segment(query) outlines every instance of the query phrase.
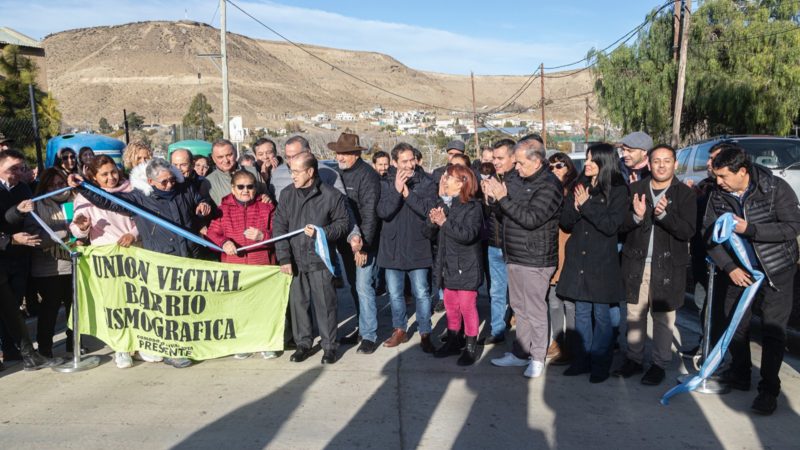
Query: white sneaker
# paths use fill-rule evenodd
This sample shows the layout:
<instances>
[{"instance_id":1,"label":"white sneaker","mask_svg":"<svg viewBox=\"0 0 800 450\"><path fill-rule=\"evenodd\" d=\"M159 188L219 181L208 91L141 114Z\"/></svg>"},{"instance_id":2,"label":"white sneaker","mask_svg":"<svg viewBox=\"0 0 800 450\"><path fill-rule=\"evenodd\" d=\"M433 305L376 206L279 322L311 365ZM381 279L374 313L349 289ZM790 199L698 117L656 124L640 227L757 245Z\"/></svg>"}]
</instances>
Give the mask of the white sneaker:
<instances>
[{"instance_id":1,"label":"white sneaker","mask_svg":"<svg viewBox=\"0 0 800 450\"><path fill-rule=\"evenodd\" d=\"M264 360L275 359L279 357L278 353L274 351L265 351L261 352L261 354Z\"/></svg>"},{"instance_id":2,"label":"white sneaker","mask_svg":"<svg viewBox=\"0 0 800 450\"><path fill-rule=\"evenodd\" d=\"M156 363L161 362L163 361L163 357L157 355L153 355L142 352L139 352L136 354L140 360L151 363Z\"/></svg>"},{"instance_id":3,"label":"white sneaker","mask_svg":"<svg viewBox=\"0 0 800 450\"><path fill-rule=\"evenodd\" d=\"M506 352L502 358L496 358L491 360L491 364L496 366L503 367L523 367L529 365L529 360L517 358L514 354L510 352Z\"/></svg>"},{"instance_id":4,"label":"white sneaker","mask_svg":"<svg viewBox=\"0 0 800 450\"><path fill-rule=\"evenodd\" d=\"M544 367L544 363L539 361L531 360L524 372L524 376L530 378L536 378L541 376L543 372Z\"/></svg>"},{"instance_id":5,"label":"white sneaker","mask_svg":"<svg viewBox=\"0 0 800 450\"><path fill-rule=\"evenodd\" d=\"M247 359L248 358L253 354L251 353L240 353L234 355L234 359L241 360Z\"/></svg>"},{"instance_id":6,"label":"white sneaker","mask_svg":"<svg viewBox=\"0 0 800 450\"><path fill-rule=\"evenodd\" d=\"M114 360L117 367L121 369L128 368L132 367L132 359L129 353L125 352L115 352Z\"/></svg>"}]
</instances>

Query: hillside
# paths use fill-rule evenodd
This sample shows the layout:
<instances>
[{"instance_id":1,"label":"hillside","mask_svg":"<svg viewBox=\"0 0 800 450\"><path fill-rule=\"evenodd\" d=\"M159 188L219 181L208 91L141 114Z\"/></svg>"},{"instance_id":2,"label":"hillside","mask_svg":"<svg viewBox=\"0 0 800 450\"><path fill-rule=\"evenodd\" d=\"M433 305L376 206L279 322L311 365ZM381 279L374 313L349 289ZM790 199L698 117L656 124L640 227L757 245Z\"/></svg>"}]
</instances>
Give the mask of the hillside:
<instances>
[{"instance_id":1,"label":"hillside","mask_svg":"<svg viewBox=\"0 0 800 450\"><path fill-rule=\"evenodd\" d=\"M202 23L182 21L178 22L145 22L65 31L48 36L43 42L46 50L49 88L59 102L65 124L96 124L101 116L113 123L121 122L122 108L144 115L148 122L175 123L180 121L194 95L202 91L214 107L214 120L221 122L221 75L210 60L195 55L219 52L219 30ZM380 105L387 109L403 110L425 108L360 83L287 43L253 39L230 32L228 42L231 115L243 115L245 126L273 126L283 123L285 113L356 112ZM449 108L472 110L469 77L417 71L384 54L306 46L310 51L342 69L384 88L416 100ZM477 107L499 105L517 91L527 77L517 76L477 76L476 81ZM545 98L556 99L590 91L593 82L589 70L570 77L546 79ZM547 105L548 118L583 121L584 99L580 97ZM517 102L528 107L539 101L539 80Z\"/></svg>"}]
</instances>

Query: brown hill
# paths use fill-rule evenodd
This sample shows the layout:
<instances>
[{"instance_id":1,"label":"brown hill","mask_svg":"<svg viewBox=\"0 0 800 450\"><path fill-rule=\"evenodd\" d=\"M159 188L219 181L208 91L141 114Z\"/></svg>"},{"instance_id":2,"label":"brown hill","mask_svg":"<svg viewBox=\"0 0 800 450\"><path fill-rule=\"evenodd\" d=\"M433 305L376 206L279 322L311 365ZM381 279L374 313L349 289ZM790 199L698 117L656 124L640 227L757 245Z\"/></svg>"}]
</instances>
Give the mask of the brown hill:
<instances>
[{"instance_id":1,"label":"brown hill","mask_svg":"<svg viewBox=\"0 0 800 450\"><path fill-rule=\"evenodd\" d=\"M148 122L179 123L195 93L204 92L215 109L214 120L221 122L221 78L219 70L206 58L198 58L198 54L219 53L219 30L202 23L182 22L145 22L65 31L48 36L45 41L49 87L59 102L65 124L96 124L101 116L113 123L121 122L122 108L144 115ZM284 123L285 113L356 112L378 105L394 110L431 109L396 97L363 84L286 43L253 39L230 32L228 42L231 115L243 115L245 127L274 126ZM453 75L417 71L384 54L327 48L307 45L308 50L342 69L389 90L426 103L461 110L472 109L469 76ZM584 96L567 100L558 99L591 91L593 80L588 70L573 76L545 80L545 97L555 101L547 106L548 118L584 121ZM514 94L527 78L520 76L477 76L476 81L477 106L495 107ZM517 101L517 107L533 105L539 101L539 80Z\"/></svg>"}]
</instances>

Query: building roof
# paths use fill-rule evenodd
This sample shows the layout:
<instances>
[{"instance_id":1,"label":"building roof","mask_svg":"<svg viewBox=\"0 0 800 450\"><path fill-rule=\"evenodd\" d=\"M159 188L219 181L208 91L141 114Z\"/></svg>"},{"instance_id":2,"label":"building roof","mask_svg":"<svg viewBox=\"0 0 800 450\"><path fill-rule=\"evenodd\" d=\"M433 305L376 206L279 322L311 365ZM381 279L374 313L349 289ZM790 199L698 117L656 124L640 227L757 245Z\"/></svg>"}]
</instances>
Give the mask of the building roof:
<instances>
[{"instance_id":1,"label":"building roof","mask_svg":"<svg viewBox=\"0 0 800 450\"><path fill-rule=\"evenodd\" d=\"M41 49L43 48L40 42L32 38L7 27L0 27L0 44L9 44L23 47L27 47Z\"/></svg>"}]
</instances>

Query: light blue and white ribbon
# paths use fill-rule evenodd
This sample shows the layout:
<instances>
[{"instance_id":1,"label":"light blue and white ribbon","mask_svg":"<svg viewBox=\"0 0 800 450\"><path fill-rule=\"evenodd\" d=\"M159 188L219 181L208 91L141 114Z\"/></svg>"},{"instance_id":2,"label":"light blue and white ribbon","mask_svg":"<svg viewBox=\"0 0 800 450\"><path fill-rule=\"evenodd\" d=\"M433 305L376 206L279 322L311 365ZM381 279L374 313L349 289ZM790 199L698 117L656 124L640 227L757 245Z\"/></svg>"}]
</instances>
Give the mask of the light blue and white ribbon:
<instances>
[{"instance_id":1,"label":"light blue and white ribbon","mask_svg":"<svg viewBox=\"0 0 800 450\"><path fill-rule=\"evenodd\" d=\"M277 237L275 237L252 244L245 246L237 248L237 252L245 251L265 245L274 242L291 237L300 233L305 232L303 228L287 233Z\"/></svg>"},{"instance_id":2,"label":"light blue and white ribbon","mask_svg":"<svg viewBox=\"0 0 800 450\"><path fill-rule=\"evenodd\" d=\"M712 240L716 243L721 244L726 243L733 251L739 261L751 275L754 282L744 290L728 327L714 348L706 358L698 374L687 381L671 389L662 396L661 404L668 405L670 398L678 394L696 389L700 384L714 373L722 361L730 343L744 315L750 307L765 277L763 273L754 269L749 259L742 239L734 231L736 224L733 214L727 213L719 217L714 225Z\"/></svg>"},{"instance_id":3,"label":"light blue and white ribbon","mask_svg":"<svg viewBox=\"0 0 800 450\"><path fill-rule=\"evenodd\" d=\"M75 250L67 246L61 238L34 212L36 211L32 211L28 213L31 216L56 244L60 245L64 250L70 254L75 253Z\"/></svg>"},{"instance_id":4,"label":"light blue and white ribbon","mask_svg":"<svg viewBox=\"0 0 800 450\"><path fill-rule=\"evenodd\" d=\"M322 227L314 226L316 231L315 236L315 252L322 260L331 273L335 275L335 271L332 262L330 258L330 254L326 235Z\"/></svg>"},{"instance_id":5,"label":"light blue and white ribbon","mask_svg":"<svg viewBox=\"0 0 800 450\"><path fill-rule=\"evenodd\" d=\"M156 224L186 239L198 244L217 251L222 252L223 250L215 244L189 232L182 228L172 223L152 214L138 206L114 196L99 188L85 182L80 185L90 191L142 217L147 220Z\"/></svg>"}]
</instances>

